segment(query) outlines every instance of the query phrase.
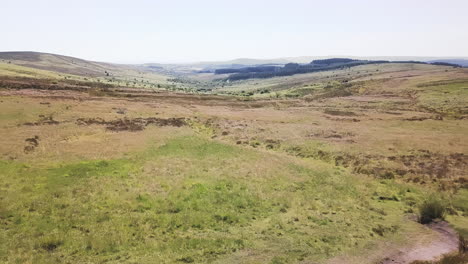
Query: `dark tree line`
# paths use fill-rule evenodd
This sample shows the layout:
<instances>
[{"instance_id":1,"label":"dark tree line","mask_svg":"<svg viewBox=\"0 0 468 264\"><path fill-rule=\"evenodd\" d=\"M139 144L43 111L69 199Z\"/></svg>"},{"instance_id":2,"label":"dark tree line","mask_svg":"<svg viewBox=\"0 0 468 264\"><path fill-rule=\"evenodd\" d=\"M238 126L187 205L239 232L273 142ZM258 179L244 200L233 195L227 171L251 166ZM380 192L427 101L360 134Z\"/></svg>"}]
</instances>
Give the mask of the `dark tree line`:
<instances>
[{"instance_id":1,"label":"dark tree line","mask_svg":"<svg viewBox=\"0 0 468 264\"><path fill-rule=\"evenodd\" d=\"M308 64L288 63L282 67L278 66L264 65L239 68L224 68L215 70L215 74L231 74L227 79L232 81L255 78L268 78L282 76L289 76L297 74L339 69L342 69L361 65L372 64L397 63L406 63L429 64L445 66L462 67L455 64L439 62L429 63L418 61L398 61L376 60L372 61L366 60L359 60L343 58L333 58L329 59L315 60Z\"/></svg>"},{"instance_id":2,"label":"dark tree line","mask_svg":"<svg viewBox=\"0 0 468 264\"><path fill-rule=\"evenodd\" d=\"M372 63L374 63L369 61L337 58L332 59L315 60L308 64L288 63L282 67L276 66L258 66L230 69L219 69L215 71L215 74L232 74L227 79L234 81L238 80L254 78L269 78L279 76L290 76L295 74L316 72L319 71L339 69L361 65ZM375 63L384 63L382 61L376 61Z\"/></svg>"},{"instance_id":3,"label":"dark tree line","mask_svg":"<svg viewBox=\"0 0 468 264\"><path fill-rule=\"evenodd\" d=\"M277 66L252 66L254 67L234 68L215 69L215 74L222 74L241 73L260 72L274 72L277 70L281 69L281 67Z\"/></svg>"},{"instance_id":4,"label":"dark tree line","mask_svg":"<svg viewBox=\"0 0 468 264\"><path fill-rule=\"evenodd\" d=\"M442 62L433 62L430 64L435 65L446 66L450 66L456 68L462 68L462 66L457 64Z\"/></svg>"}]
</instances>

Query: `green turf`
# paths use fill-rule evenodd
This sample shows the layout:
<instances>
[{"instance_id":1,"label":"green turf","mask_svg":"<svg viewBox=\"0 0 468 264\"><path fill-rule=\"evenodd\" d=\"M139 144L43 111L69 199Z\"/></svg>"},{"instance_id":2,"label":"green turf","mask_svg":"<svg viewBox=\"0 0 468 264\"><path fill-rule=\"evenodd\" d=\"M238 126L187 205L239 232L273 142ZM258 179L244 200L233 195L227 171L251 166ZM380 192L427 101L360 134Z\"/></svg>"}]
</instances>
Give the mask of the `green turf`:
<instances>
[{"instance_id":1,"label":"green turf","mask_svg":"<svg viewBox=\"0 0 468 264\"><path fill-rule=\"evenodd\" d=\"M404 211L414 207L423 195L419 190L391 182L356 178L343 169L318 161L307 161L297 158L282 158L272 154L216 142L196 136L173 138L160 146L149 147L146 151L132 154L128 159L86 161L63 164L25 164L4 161L0 163L0 222L0 239L9 243L0 243L0 261L9 263L120 262L131 263L204 262L222 259L247 250L253 252L272 262L279 261L318 260L367 246L372 241L393 235L405 224L402 217ZM255 169L258 162L269 162L267 166Z\"/></svg>"}]
</instances>

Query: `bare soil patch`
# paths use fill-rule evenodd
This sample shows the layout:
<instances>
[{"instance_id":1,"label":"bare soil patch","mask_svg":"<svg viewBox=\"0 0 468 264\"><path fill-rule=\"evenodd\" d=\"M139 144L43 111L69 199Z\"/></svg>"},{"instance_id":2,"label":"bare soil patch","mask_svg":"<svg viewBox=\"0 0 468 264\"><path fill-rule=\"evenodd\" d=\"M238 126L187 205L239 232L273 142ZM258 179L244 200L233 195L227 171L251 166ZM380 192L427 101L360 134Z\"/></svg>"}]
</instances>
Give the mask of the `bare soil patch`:
<instances>
[{"instance_id":1,"label":"bare soil patch","mask_svg":"<svg viewBox=\"0 0 468 264\"><path fill-rule=\"evenodd\" d=\"M434 240L427 244L421 244L406 248L399 249L397 253L387 257L379 263L382 264L407 264L416 261L427 261L436 260L446 254L456 251L458 248L459 239L457 233L451 228L447 222L443 221L439 221L427 225L428 228L438 233L437 239Z\"/></svg>"}]
</instances>

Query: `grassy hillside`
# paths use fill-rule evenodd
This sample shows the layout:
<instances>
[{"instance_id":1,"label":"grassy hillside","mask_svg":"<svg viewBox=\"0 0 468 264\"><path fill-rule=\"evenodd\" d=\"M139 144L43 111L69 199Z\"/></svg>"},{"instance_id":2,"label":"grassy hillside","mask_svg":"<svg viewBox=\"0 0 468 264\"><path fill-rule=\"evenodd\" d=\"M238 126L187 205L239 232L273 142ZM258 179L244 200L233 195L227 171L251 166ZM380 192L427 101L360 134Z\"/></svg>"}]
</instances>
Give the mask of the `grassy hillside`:
<instances>
[{"instance_id":1,"label":"grassy hillside","mask_svg":"<svg viewBox=\"0 0 468 264\"><path fill-rule=\"evenodd\" d=\"M34 52L0 52L0 60L23 66L28 67L70 74L94 77L105 76L107 71L118 70L116 65L87 61L82 59L66 56L53 54Z\"/></svg>"},{"instance_id":2,"label":"grassy hillside","mask_svg":"<svg viewBox=\"0 0 468 264\"><path fill-rule=\"evenodd\" d=\"M122 65L89 61L77 58L53 54L33 52L0 52L0 75L11 77L24 77L44 79L55 79L53 80L69 79L94 82L100 82L120 86L140 88L172 88L173 84L168 80L168 76L158 73L148 71L144 71L137 67L129 65Z\"/></svg>"}]
</instances>

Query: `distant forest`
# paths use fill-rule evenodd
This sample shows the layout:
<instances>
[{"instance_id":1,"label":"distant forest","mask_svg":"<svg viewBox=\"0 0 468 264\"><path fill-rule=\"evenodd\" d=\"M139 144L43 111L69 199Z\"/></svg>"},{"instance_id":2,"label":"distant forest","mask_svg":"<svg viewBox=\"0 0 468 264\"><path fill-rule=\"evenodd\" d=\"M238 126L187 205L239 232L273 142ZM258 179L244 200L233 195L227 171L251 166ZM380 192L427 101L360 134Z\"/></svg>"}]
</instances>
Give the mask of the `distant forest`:
<instances>
[{"instance_id":1,"label":"distant forest","mask_svg":"<svg viewBox=\"0 0 468 264\"><path fill-rule=\"evenodd\" d=\"M333 58L329 59L315 60L308 64L289 63L283 66L262 65L239 68L230 68L216 69L214 74L231 74L225 79L232 81L255 78L268 78L280 76L289 76L297 74L339 69L342 69L356 66L370 64L395 63L409 63L428 64L457 67L461 67L460 65L451 63L439 62L428 63L419 61L396 61L376 60L372 61L368 60L357 60L345 58Z\"/></svg>"}]
</instances>

